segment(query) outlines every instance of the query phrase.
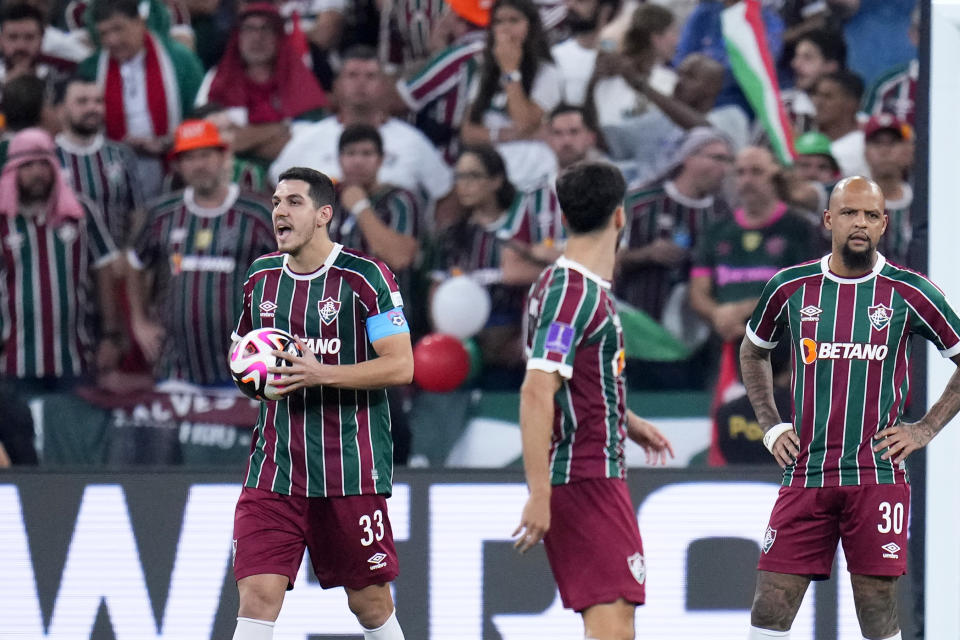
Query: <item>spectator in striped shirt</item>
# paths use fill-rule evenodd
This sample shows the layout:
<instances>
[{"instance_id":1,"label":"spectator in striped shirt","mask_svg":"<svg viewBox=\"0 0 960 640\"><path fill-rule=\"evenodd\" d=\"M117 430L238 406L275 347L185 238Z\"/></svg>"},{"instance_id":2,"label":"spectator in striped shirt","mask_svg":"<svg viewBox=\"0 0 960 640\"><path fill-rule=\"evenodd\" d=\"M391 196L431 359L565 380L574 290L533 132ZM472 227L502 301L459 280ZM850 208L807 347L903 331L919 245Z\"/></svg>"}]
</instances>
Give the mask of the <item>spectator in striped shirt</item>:
<instances>
[{"instance_id":1,"label":"spectator in striped shirt","mask_svg":"<svg viewBox=\"0 0 960 640\"><path fill-rule=\"evenodd\" d=\"M688 281L691 252L705 229L715 221L729 217L731 211L721 192L733 160L731 145L725 136L717 130L706 128L695 128L688 133L675 153L665 178L627 192L625 202L627 221L617 262L618 276L615 282L615 294L660 322L669 299L683 295Z\"/></svg>"},{"instance_id":2,"label":"spectator in striped shirt","mask_svg":"<svg viewBox=\"0 0 960 640\"><path fill-rule=\"evenodd\" d=\"M873 115L889 112L913 127L915 123L916 95L920 69L919 60L915 57L905 64L889 69L874 82L864 101L864 112ZM919 45L920 4L918 4L911 13L908 37L915 47Z\"/></svg>"},{"instance_id":3,"label":"spectator in striped shirt","mask_svg":"<svg viewBox=\"0 0 960 640\"><path fill-rule=\"evenodd\" d=\"M244 192L228 179L228 150L215 125L206 120L188 120L176 129L173 161L188 187L165 195L152 203L147 221L127 257L132 267L127 284L134 336L148 361L157 363L158 378L208 386L234 386L224 353L230 347L233 324L241 304L240 292L247 268L258 256L276 250L269 204L254 194Z\"/></svg>"},{"instance_id":4,"label":"spectator in striped shirt","mask_svg":"<svg viewBox=\"0 0 960 640\"><path fill-rule=\"evenodd\" d=\"M485 28L489 23L489 9L482 7L480 0L449 0L451 10L442 17L438 28L443 30L453 41L437 53L409 78L397 80L396 91L404 106L414 114L417 126L436 145L443 151L445 160L452 164L456 159L459 147L459 132L468 104L468 94L479 68L486 35Z\"/></svg>"},{"instance_id":5,"label":"spectator in striped shirt","mask_svg":"<svg viewBox=\"0 0 960 640\"><path fill-rule=\"evenodd\" d=\"M22 130L11 141L8 160L0 177L0 374L6 377L23 393L68 390L96 364L101 374L115 365L119 352L116 347L119 334L114 302L109 294L110 266L120 255L97 208L85 198L74 193L62 178L49 134L38 128ZM99 332L89 325L94 316L100 317ZM96 339L96 362L92 356Z\"/></svg>"},{"instance_id":6,"label":"spectator in striped shirt","mask_svg":"<svg viewBox=\"0 0 960 640\"><path fill-rule=\"evenodd\" d=\"M75 76L58 87L55 102L59 107L63 129L55 138L58 159L65 175L76 192L84 194L100 207L113 240L120 247L128 246L136 215L142 213L144 198L135 171L135 159L131 149L124 144L106 139L104 132L105 109L102 90L94 82Z\"/></svg>"}]
</instances>

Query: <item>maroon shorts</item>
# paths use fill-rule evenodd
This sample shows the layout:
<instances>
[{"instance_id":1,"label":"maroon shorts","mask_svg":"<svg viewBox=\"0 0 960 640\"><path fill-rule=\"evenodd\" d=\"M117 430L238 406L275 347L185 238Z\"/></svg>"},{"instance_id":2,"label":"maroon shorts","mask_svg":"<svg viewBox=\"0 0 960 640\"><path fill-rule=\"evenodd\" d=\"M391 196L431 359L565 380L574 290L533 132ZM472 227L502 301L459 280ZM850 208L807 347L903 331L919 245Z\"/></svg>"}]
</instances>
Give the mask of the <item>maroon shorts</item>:
<instances>
[{"instance_id":1,"label":"maroon shorts","mask_svg":"<svg viewBox=\"0 0 960 640\"><path fill-rule=\"evenodd\" d=\"M354 589L393 581L398 574L398 563L385 498L379 495L370 495L324 498L312 498L284 495L266 490L244 487L236 507L234 529L234 572L236 581L252 575L275 574L287 576L292 590L305 548L309 550L314 572L322 588L344 586Z\"/></svg>"},{"instance_id":2,"label":"maroon shorts","mask_svg":"<svg viewBox=\"0 0 960 640\"><path fill-rule=\"evenodd\" d=\"M626 483L622 480L597 478L553 487L551 497L551 524L544 541L549 562L559 589L564 607L579 611L594 605L614 602L620 598L636 604L643 604L645 600L645 565L642 543L636 517Z\"/></svg>"},{"instance_id":3,"label":"maroon shorts","mask_svg":"<svg viewBox=\"0 0 960 640\"><path fill-rule=\"evenodd\" d=\"M876 576L900 576L907 572L907 534L910 498L910 489L908 484L888 484L819 488L781 487L763 542L758 566L760 570L799 575L812 575L816 580L829 578L838 541L842 541L848 569L853 574Z\"/></svg>"}]
</instances>

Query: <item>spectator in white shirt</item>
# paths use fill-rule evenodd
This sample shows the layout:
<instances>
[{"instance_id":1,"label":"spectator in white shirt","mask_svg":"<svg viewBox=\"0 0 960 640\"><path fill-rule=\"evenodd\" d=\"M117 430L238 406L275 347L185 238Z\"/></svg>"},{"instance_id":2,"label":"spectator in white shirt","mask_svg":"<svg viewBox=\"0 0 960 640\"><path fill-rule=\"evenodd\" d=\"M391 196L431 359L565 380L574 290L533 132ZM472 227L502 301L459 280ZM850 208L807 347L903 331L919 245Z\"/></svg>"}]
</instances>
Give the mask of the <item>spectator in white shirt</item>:
<instances>
[{"instance_id":1,"label":"spectator in white shirt","mask_svg":"<svg viewBox=\"0 0 960 640\"><path fill-rule=\"evenodd\" d=\"M602 28L610 21L617 11L619 0L566 0L567 13L564 21L571 34L570 37L551 48L551 54L564 79L564 102L571 105L580 106L584 104L588 82L592 76L596 60L599 35Z\"/></svg>"},{"instance_id":2,"label":"spectator in white shirt","mask_svg":"<svg viewBox=\"0 0 960 640\"><path fill-rule=\"evenodd\" d=\"M309 166L337 179L342 178L337 143L344 128L352 124L366 124L377 127L383 139L384 152L378 182L398 186L423 196L432 201L441 199L451 191L453 183L452 171L443 161L439 151L419 130L400 120L389 117L384 109L384 76L375 50L369 46L357 45L344 52L343 65L334 88L339 109L337 113L316 123L293 124L290 140L270 167L270 176L275 182L283 171L294 166Z\"/></svg>"},{"instance_id":3,"label":"spectator in white shirt","mask_svg":"<svg viewBox=\"0 0 960 640\"><path fill-rule=\"evenodd\" d=\"M556 159L549 147L541 139L545 115L562 101L563 77L554 65L536 6L529 0L497 0L493 7L482 69L472 94L468 116L461 129L462 141L468 145L494 143L506 163L508 178L521 190L537 184L556 170Z\"/></svg>"}]
</instances>

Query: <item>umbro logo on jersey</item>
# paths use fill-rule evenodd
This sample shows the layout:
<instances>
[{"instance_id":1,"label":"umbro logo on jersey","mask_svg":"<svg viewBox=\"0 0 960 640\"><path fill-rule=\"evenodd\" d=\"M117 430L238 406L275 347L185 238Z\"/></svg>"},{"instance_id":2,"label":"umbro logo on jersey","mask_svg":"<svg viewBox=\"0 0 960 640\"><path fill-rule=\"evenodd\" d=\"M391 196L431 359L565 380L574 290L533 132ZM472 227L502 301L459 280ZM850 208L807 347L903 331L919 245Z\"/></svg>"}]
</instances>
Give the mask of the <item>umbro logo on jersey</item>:
<instances>
[{"instance_id":1,"label":"umbro logo on jersey","mask_svg":"<svg viewBox=\"0 0 960 640\"><path fill-rule=\"evenodd\" d=\"M277 308L277 305L273 302L268 300L260 303L258 306L260 310L260 317L267 317L272 318L275 316L274 312Z\"/></svg>"},{"instance_id":2,"label":"umbro logo on jersey","mask_svg":"<svg viewBox=\"0 0 960 640\"><path fill-rule=\"evenodd\" d=\"M888 345L878 345L866 343L826 342L818 343L808 337L801 340L802 357L804 364L811 364L818 360L869 360L880 361L885 359L888 353Z\"/></svg>"},{"instance_id":3,"label":"umbro logo on jersey","mask_svg":"<svg viewBox=\"0 0 960 640\"><path fill-rule=\"evenodd\" d=\"M902 549L899 545L894 542L891 542L881 546L881 547L885 552L883 555L884 558L893 559L898 559L899 557L898 552Z\"/></svg>"},{"instance_id":4,"label":"umbro logo on jersey","mask_svg":"<svg viewBox=\"0 0 960 640\"><path fill-rule=\"evenodd\" d=\"M893 313L893 309L882 304L880 304L873 306L867 308L868 316L871 324L876 330L880 331L888 325Z\"/></svg>"},{"instance_id":5,"label":"umbro logo on jersey","mask_svg":"<svg viewBox=\"0 0 960 640\"><path fill-rule=\"evenodd\" d=\"M388 555L379 551L366 560L370 564L369 569L371 571L377 570L387 566L386 560Z\"/></svg>"},{"instance_id":6,"label":"umbro logo on jersey","mask_svg":"<svg viewBox=\"0 0 960 640\"><path fill-rule=\"evenodd\" d=\"M801 322L818 322L822 311L819 307L812 304L800 309L801 318Z\"/></svg>"},{"instance_id":7,"label":"umbro logo on jersey","mask_svg":"<svg viewBox=\"0 0 960 640\"><path fill-rule=\"evenodd\" d=\"M762 550L764 554L768 553L772 547L775 541L777 534L777 530L772 529L769 525L764 534L762 544Z\"/></svg>"},{"instance_id":8,"label":"umbro logo on jersey","mask_svg":"<svg viewBox=\"0 0 960 640\"><path fill-rule=\"evenodd\" d=\"M341 302L331 297L328 297L318 302L318 308L319 314L323 322L328 325L337 317L341 306Z\"/></svg>"}]
</instances>

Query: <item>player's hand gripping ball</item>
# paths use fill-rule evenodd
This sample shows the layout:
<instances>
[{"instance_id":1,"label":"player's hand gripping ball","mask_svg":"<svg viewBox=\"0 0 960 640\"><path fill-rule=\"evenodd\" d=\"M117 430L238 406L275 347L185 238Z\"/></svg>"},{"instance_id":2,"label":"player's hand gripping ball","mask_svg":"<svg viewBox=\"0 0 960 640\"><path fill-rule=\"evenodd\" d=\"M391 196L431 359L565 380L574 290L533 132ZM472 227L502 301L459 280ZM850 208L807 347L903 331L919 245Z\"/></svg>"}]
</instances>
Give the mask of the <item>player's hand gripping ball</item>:
<instances>
[{"instance_id":1,"label":"player's hand gripping ball","mask_svg":"<svg viewBox=\"0 0 960 640\"><path fill-rule=\"evenodd\" d=\"M283 374L268 374L268 367L278 367L291 366L288 362L271 354L274 349L299 356L303 355L293 336L285 331L274 328L254 329L233 345L230 354L230 367L233 379L242 393L252 399L274 401L282 398L277 392L282 388L274 384Z\"/></svg>"}]
</instances>

